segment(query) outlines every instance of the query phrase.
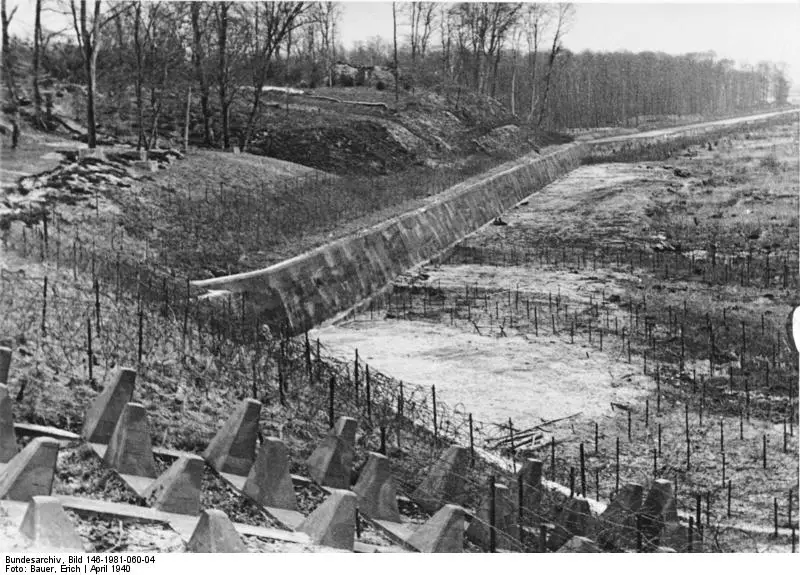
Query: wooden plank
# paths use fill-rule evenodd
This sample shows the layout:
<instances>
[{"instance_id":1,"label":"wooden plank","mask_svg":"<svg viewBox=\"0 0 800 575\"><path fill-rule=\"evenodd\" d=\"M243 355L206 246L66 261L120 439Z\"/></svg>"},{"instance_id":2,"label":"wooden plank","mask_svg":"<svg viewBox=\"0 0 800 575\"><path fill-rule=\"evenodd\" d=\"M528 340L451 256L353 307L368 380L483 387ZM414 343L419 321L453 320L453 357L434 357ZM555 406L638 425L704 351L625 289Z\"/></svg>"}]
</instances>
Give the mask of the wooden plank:
<instances>
[{"instance_id":1,"label":"wooden plank","mask_svg":"<svg viewBox=\"0 0 800 575\"><path fill-rule=\"evenodd\" d=\"M124 518L133 521L168 524L169 522L164 513L151 508L138 506L122 503L91 499L59 494L54 495L59 499L64 507L72 510L79 514L87 514L110 515Z\"/></svg>"},{"instance_id":2,"label":"wooden plank","mask_svg":"<svg viewBox=\"0 0 800 575\"><path fill-rule=\"evenodd\" d=\"M235 527L241 534L285 541L304 544L311 544L309 536L304 533L293 531L284 531L269 527L248 525L239 523L234 523Z\"/></svg>"},{"instance_id":3,"label":"wooden plank","mask_svg":"<svg viewBox=\"0 0 800 575\"><path fill-rule=\"evenodd\" d=\"M414 533L414 530L410 528L409 524L406 524L382 520L371 520L380 526L383 530L391 533L397 539L404 542Z\"/></svg>"},{"instance_id":4,"label":"wooden plank","mask_svg":"<svg viewBox=\"0 0 800 575\"><path fill-rule=\"evenodd\" d=\"M197 454L189 452L162 447L158 447L154 446L152 449L153 454L159 456L177 459L184 456L191 455L197 455Z\"/></svg>"},{"instance_id":5,"label":"wooden plank","mask_svg":"<svg viewBox=\"0 0 800 575\"><path fill-rule=\"evenodd\" d=\"M219 472L219 475L229 483L233 487L240 492L243 491L246 481L247 477L223 472Z\"/></svg>"},{"instance_id":6,"label":"wooden plank","mask_svg":"<svg viewBox=\"0 0 800 575\"><path fill-rule=\"evenodd\" d=\"M63 441L72 441L81 440L80 436L71 432L53 427L33 424L23 422L14 424L15 433L19 436L38 436L49 437Z\"/></svg>"},{"instance_id":7,"label":"wooden plank","mask_svg":"<svg viewBox=\"0 0 800 575\"><path fill-rule=\"evenodd\" d=\"M304 515L298 511L278 508L270 507L266 507L268 514L276 518L281 524L285 525L295 531L305 519Z\"/></svg>"}]
</instances>

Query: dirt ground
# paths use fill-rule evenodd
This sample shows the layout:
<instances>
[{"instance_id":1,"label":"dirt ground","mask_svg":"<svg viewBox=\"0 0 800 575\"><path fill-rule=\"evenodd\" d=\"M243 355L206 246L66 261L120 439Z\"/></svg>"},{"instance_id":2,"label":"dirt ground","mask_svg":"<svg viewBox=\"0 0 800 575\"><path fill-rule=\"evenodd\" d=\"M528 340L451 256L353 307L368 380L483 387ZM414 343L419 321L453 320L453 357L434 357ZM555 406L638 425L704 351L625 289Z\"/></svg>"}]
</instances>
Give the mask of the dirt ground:
<instances>
[{"instance_id":1,"label":"dirt ground","mask_svg":"<svg viewBox=\"0 0 800 575\"><path fill-rule=\"evenodd\" d=\"M506 325L500 335L501 322L490 323L487 313L478 322L479 335L474 325L461 319L456 326L425 321L399 321L375 316L371 322L367 312L353 322L321 329L311 334L333 352L346 357L358 348L362 359L377 369L414 384L436 385L437 392L448 405L472 413L476 420L495 423L505 422L509 417L522 428L581 412L585 417L594 418L611 414L611 402L627 404L643 396L654 384L635 366L619 361L618 350L599 351L587 345L572 346L566 333L552 334L550 325L543 325L541 337ZM555 296L558 286L563 303L573 301L572 295L585 298L593 286L600 294L602 283L586 274L534 271L523 267L445 266L438 269L425 269L430 284L446 289L463 287L494 288L513 286L523 298L552 291Z\"/></svg>"}]
</instances>

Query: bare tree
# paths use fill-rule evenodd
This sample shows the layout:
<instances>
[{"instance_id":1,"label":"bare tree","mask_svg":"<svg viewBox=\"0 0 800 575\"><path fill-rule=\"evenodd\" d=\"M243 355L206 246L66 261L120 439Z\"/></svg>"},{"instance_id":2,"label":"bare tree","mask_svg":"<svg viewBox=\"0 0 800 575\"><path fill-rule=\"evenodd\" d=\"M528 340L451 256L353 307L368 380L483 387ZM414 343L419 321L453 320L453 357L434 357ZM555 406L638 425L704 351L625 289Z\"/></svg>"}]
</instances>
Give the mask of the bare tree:
<instances>
[{"instance_id":1,"label":"bare tree","mask_svg":"<svg viewBox=\"0 0 800 575\"><path fill-rule=\"evenodd\" d=\"M544 120L547 110L547 101L550 89L556 58L563 48L563 37L568 31L574 17L575 10L573 5L568 3L562 3L557 6L555 17L555 26L550 53L548 59L547 69L545 79L544 91L537 121L537 126L541 126Z\"/></svg>"},{"instance_id":2,"label":"bare tree","mask_svg":"<svg viewBox=\"0 0 800 575\"><path fill-rule=\"evenodd\" d=\"M206 146L211 146L213 139L211 128L210 97L210 89L206 74L204 44L203 38L206 24L210 13L206 3L198 1L193 1L190 9L193 35L192 48L192 62L194 67L196 79L199 87L202 119L203 123L203 141ZM206 9L202 10L205 4Z\"/></svg>"},{"instance_id":3,"label":"bare tree","mask_svg":"<svg viewBox=\"0 0 800 575\"><path fill-rule=\"evenodd\" d=\"M100 21L101 4L100 0L95 0L94 4L93 15L87 13L87 0L80 0L80 9L78 13L74 0L70 0L70 7L73 19L73 23L79 47L82 53L87 85L87 130L88 136L87 141L89 148L97 148L95 107L96 93L96 69L97 57L100 45L99 33L101 20Z\"/></svg>"},{"instance_id":4,"label":"bare tree","mask_svg":"<svg viewBox=\"0 0 800 575\"><path fill-rule=\"evenodd\" d=\"M279 47L284 41L292 30L301 24L301 17L309 6L303 2L270 2L268 3L256 3L253 8L253 19L254 29L251 58L252 79L254 92L253 99L245 131L245 135L242 145L245 149L252 137L268 70ZM287 47L287 64L288 62L288 45Z\"/></svg>"},{"instance_id":5,"label":"bare tree","mask_svg":"<svg viewBox=\"0 0 800 575\"><path fill-rule=\"evenodd\" d=\"M448 7L444 4L439 4L439 29L441 45L442 58L442 76L443 80L448 82L452 80L453 73L452 58L452 43L453 17Z\"/></svg>"},{"instance_id":6,"label":"bare tree","mask_svg":"<svg viewBox=\"0 0 800 575\"><path fill-rule=\"evenodd\" d=\"M459 19L459 31L462 50L466 47L463 39L468 39L473 61L473 83L477 92L484 93L488 82L488 68L492 67L492 91L495 91L497 72L501 50L509 31L515 23L522 5L521 3L487 3L461 3L456 6L455 11Z\"/></svg>"},{"instance_id":7,"label":"bare tree","mask_svg":"<svg viewBox=\"0 0 800 575\"><path fill-rule=\"evenodd\" d=\"M41 22L42 0L36 0L35 5L34 40L34 46L32 62L32 83L36 118L38 122L42 123L42 97L40 87L40 68L42 31Z\"/></svg>"},{"instance_id":8,"label":"bare tree","mask_svg":"<svg viewBox=\"0 0 800 575\"><path fill-rule=\"evenodd\" d=\"M101 43L101 37L100 32L104 25L124 12L131 6L121 3L116 5L105 18L101 19L101 0L95 0L91 9L87 8L87 0L80 0L79 9L76 5L75 0L70 0L69 6L72 17L72 22L79 48L82 54L87 86L87 142L90 149L97 147L96 121L96 87L97 59Z\"/></svg>"},{"instance_id":9,"label":"bare tree","mask_svg":"<svg viewBox=\"0 0 800 575\"><path fill-rule=\"evenodd\" d=\"M320 40L320 50L323 56L326 80L329 86L333 84L333 68L336 58L336 33L337 27L342 10L340 5L336 2L316 2L311 4L310 9L310 33L318 32Z\"/></svg>"},{"instance_id":10,"label":"bare tree","mask_svg":"<svg viewBox=\"0 0 800 575\"><path fill-rule=\"evenodd\" d=\"M17 148L19 139L19 107L15 83L14 62L13 55L10 48L10 40L8 28L18 8L16 5L8 14L6 0L2 0L2 4L0 8L0 18L2 25L3 74L5 78L10 104L10 108L12 119L12 148Z\"/></svg>"},{"instance_id":11,"label":"bare tree","mask_svg":"<svg viewBox=\"0 0 800 575\"><path fill-rule=\"evenodd\" d=\"M230 108L232 100L229 96L229 88L228 84L230 76L227 49L229 21L229 14L232 3L228 2L220 2L214 4L214 11L217 28L217 38L219 55L218 60L218 86L221 114L223 146L226 150L230 148Z\"/></svg>"},{"instance_id":12,"label":"bare tree","mask_svg":"<svg viewBox=\"0 0 800 575\"><path fill-rule=\"evenodd\" d=\"M405 10L408 14L409 18L410 31L409 38L411 50L411 55L412 65L415 65L417 57L424 60L426 55L427 50L435 25L436 12L437 2L409 2L406 6Z\"/></svg>"},{"instance_id":13,"label":"bare tree","mask_svg":"<svg viewBox=\"0 0 800 575\"><path fill-rule=\"evenodd\" d=\"M531 90L530 103L528 117L529 123L535 117L537 92L536 87L536 74L538 66L538 54L541 39L550 19L552 5L548 4L535 3L525 4L522 19L522 25L527 43L529 59L530 80Z\"/></svg>"},{"instance_id":14,"label":"bare tree","mask_svg":"<svg viewBox=\"0 0 800 575\"><path fill-rule=\"evenodd\" d=\"M399 102L399 76L398 55L397 32L396 2L392 2L393 29L394 67L395 91L395 102Z\"/></svg>"}]
</instances>

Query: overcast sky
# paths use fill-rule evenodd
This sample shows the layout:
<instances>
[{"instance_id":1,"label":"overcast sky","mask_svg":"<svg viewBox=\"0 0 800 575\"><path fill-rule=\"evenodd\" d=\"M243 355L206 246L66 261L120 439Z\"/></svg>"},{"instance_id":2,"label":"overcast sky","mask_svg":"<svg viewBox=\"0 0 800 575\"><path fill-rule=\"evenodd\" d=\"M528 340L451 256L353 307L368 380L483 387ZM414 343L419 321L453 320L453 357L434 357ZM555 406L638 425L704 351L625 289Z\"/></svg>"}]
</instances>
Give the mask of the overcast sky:
<instances>
[{"instance_id":1,"label":"overcast sky","mask_svg":"<svg viewBox=\"0 0 800 575\"><path fill-rule=\"evenodd\" d=\"M784 0L779 3L682 2L662 3L649 2L623 3L576 3L575 22L565 40L566 47L574 51L597 50L661 51L673 54L714 50L719 57L754 64L761 60L786 63L795 86L800 85L800 1ZM358 2L344 2L340 31L344 46L349 47L355 42L379 35L390 41L392 37L392 15L391 2L362 1ZM33 0L7 0L9 6L20 5L14 21L12 31L33 29ZM65 26L49 15L51 28ZM399 32L403 38L408 32L403 26Z\"/></svg>"},{"instance_id":2,"label":"overcast sky","mask_svg":"<svg viewBox=\"0 0 800 575\"><path fill-rule=\"evenodd\" d=\"M633 51L660 51L673 54L714 50L720 58L729 58L739 63L767 60L786 63L796 84L800 84L800 4L795 0L787 0L781 3L698 3L692 2L576 3L575 21L564 42L566 47L574 51L590 50L601 51L626 50ZM344 13L341 24L341 34L345 46L378 34L390 40L392 36L392 2L343 2Z\"/></svg>"}]
</instances>

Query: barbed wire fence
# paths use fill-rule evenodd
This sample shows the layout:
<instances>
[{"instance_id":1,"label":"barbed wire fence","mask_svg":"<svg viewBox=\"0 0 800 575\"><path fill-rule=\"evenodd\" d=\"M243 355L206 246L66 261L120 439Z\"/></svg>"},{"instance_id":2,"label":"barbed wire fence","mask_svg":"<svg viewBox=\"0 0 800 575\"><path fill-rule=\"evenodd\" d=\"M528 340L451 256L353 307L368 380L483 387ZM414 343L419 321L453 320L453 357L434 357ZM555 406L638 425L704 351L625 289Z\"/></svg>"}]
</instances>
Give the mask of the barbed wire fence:
<instances>
[{"instance_id":1,"label":"barbed wire fence","mask_svg":"<svg viewBox=\"0 0 800 575\"><path fill-rule=\"evenodd\" d=\"M331 420L338 415L355 416L363 430L361 446L387 452L393 439L409 461L398 473L399 484L408 493L417 485L420 470L429 468L449 445L457 444L519 458L524 445L500 441L504 435L499 424L474 420L470 414L437 401L434 390L402 383L371 368L360 359L343 361L317 342L268 333L249 316L245 297L229 296L215 300L202 299L186 280L166 272L162 262L126 252L123 241L117 250L99 249L93 238L49 237L46 224L14 231L4 238L12 250L50 264L42 279L0 271L0 306L4 311L0 329L34 343L38 362L66 363L71 377L102 387L114 366L135 365L144 378L190 381L201 389L214 384L243 396L262 396L265 388L299 418L309 414ZM563 339L581 337L596 346L618 345L616 357L631 360L631 347L644 358L647 373L647 352L652 349L650 371L667 377L669 363L690 364L687 340L708 342L708 379L715 374L714 350L726 346L749 349L752 361L747 372L729 372L730 389L705 389L704 376L681 379L685 388L690 383L700 418L712 395L747 414L767 411L767 418L788 420L792 437L797 399L792 397L793 359L780 343L780 329L762 316L761 335L778 333L778 338L744 337L738 343L727 328L735 319L711 317L704 324L675 310L668 310L668 318L654 317L646 302L629 302L627 321L611 323L609 301L590 301L578 309L562 309L559 295L548 294L546 313L543 296L533 302L516 290L484 290L467 285L463 296L451 295L448 289L412 286L395 290L370 308L370 314L382 311L400 319L425 319L430 313L449 314L451 322L471 322L475 329L495 333L508 329L540 330ZM749 255L722 256L720 261L638 250L566 250L545 246L526 251L488 251L466 242L456 248L449 263L490 263L593 267L600 266L640 267L667 278L701 269L702 278L721 283L737 277L742 285L758 284L796 289L798 277L788 272L791 261L774 261ZM463 478L470 491L469 501L476 507L486 493L487 480L501 472L482 457L476 457L472 473ZM563 470L577 468L560 455L551 471L553 479L566 483ZM769 395L755 393L756 386L790 394L779 408ZM298 396L296 373L305 373L305 386L315 391ZM666 460L660 466L672 470L681 464ZM554 515L525 509L542 520ZM749 390L754 372L762 381ZM786 522L792 525L791 501ZM91 277L91 286L78 278ZM733 528L719 525L719 532ZM770 446L782 443L770 438Z\"/></svg>"}]
</instances>

